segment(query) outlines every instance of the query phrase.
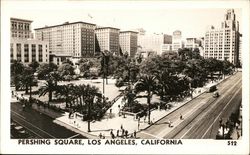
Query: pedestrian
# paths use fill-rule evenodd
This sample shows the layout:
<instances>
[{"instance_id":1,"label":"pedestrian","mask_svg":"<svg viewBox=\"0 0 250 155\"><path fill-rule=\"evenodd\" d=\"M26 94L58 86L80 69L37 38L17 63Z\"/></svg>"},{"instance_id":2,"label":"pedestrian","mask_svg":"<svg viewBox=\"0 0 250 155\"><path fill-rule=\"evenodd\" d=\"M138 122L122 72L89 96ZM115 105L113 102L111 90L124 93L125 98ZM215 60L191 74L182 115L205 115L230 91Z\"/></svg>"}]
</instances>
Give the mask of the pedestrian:
<instances>
[{"instance_id":1,"label":"pedestrian","mask_svg":"<svg viewBox=\"0 0 250 155\"><path fill-rule=\"evenodd\" d=\"M136 140L136 131L134 131L134 137Z\"/></svg>"},{"instance_id":2,"label":"pedestrian","mask_svg":"<svg viewBox=\"0 0 250 155\"><path fill-rule=\"evenodd\" d=\"M221 127L222 124L222 118L220 118L219 123Z\"/></svg>"},{"instance_id":3,"label":"pedestrian","mask_svg":"<svg viewBox=\"0 0 250 155\"><path fill-rule=\"evenodd\" d=\"M183 117L181 113L180 116L180 120L183 120Z\"/></svg>"},{"instance_id":4,"label":"pedestrian","mask_svg":"<svg viewBox=\"0 0 250 155\"><path fill-rule=\"evenodd\" d=\"M119 137L119 130L118 128L116 136Z\"/></svg>"},{"instance_id":5,"label":"pedestrian","mask_svg":"<svg viewBox=\"0 0 250 155\"><path fill-rule=\"evenodd\" d=\"M122 128L122 138L124 136L125 132L124 128L123 130Z\"/></svg>"},{"instance_id":6,"label":"pedestrian","mask_svg":"<svg viewBox=\"0 0 250 155\"><path fill-rule=\"evenodd\" d=\"M112 112L112 108L110 108L110 115Z\"/></svg>"},{"instance_id":7,"label":"pedestrian","mask_svg":"<svg viewBox=\"0 0 250 155\"><path fill-rule=\"evenodd\" d=\"M99 137L101 140L102 138L102 134L100 132Z\"/></svg>"},{"instance_id":8,"label":"pedestrian","mask_svg":"<svg viewBox=\"0 0 250 155\"><path fill-rule=\"evenodd\" d=\"M125 132L125 136L127 139L128 135L128 130L126 130Z\"/></svg>"},{"instance_id":9,"label":"pedestrian","mask_svg":"<svg viewBox=\"0 0 250 155\"><path fill-rule=\"evenodd\" d=\"M240 134L238 130L237 132L237 139L241 138L240 137Z\"/></svg>"},{"instance_id":10,"label":"pedestrian","mask_svg":"<svg viewBox=\"0 0 250 155\"><path fill-rule=\"evenodd\" d=\"M25 109L25 104L23 102L22 106L24 112Z\"/></svg>"},{"instance_id":11,"label":"pedestrian","mask_svg":"<svg viewBox=\"0 0 250 155\"><path fill-rule=\"evenodd\" d=\"M123 129L123 125L122 124L120 128L121 128L122 131Z\"/></svg>"}]
</instances>

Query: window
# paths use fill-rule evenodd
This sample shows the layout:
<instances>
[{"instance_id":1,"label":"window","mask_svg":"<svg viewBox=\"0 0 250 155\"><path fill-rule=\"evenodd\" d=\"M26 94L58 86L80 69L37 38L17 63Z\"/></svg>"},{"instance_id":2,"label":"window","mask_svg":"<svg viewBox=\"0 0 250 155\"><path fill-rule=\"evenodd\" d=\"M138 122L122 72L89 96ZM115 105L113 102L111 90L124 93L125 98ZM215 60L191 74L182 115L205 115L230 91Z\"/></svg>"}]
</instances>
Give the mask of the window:
<instances>
[{"instance_id":1,"label":"window","mask_svg":"<svg viewBox=\"0 0 250 155\"><path fill-rule=\"evenodd\" d=\"M38 61L41 62L43 61L42 56L42 45L38 45Z\"/></svg>"},{"instance_id":2,"label":"window","mask_svg":"<svg viewBox=\"0 0 250 155\"><path fill-rule=\"evenodd\" d=\"M17 48L16 52L17 50L17 61L21 61L21 44L17 44L16 46Z\"/></svg>"},{"instance_id":3,"label":"window","mask_svg":"<svg viewBox=\"0 0 250 155\"><path fill-rule=\"evenodd\" d=\"M34 44L33 43L31 48L32 56L32 62L36 61L36 45Z\"/></svg>"},{"instance_id":4,"label":"window","mask_svg":"<svg viewBox=\"0 0 250 155\"><path fill-rule=\"evenodd\" d=\"M24 44L24 62L29 62L29 45L28 44Z\"/></svg>"},{"instance_id":5,"label":"window","mask_svg":"<svg viewBox=\"0 0 250 155\"><path fill-rule=\"evenodd\" d=\"M13 47L13 43L11 43L10 46L10 50L11 54L10 52L11 62L13 61L13 51L14 51Z\"/></svg>"}]
</instances>

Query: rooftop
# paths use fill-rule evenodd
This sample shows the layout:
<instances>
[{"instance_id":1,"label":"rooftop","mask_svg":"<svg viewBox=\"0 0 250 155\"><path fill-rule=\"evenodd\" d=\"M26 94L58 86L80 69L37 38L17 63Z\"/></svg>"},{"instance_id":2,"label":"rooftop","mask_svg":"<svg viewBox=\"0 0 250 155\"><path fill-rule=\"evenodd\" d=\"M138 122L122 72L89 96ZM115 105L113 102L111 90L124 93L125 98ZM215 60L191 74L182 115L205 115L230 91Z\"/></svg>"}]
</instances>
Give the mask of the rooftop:
<instances>
[{"instance_id":1,"label":"rooftop","mask_svg":"<svg viewBox=\"0 0 250 155\"><path fill-rule=\"evenodd\" d=\"M71 22L73 23L66 22L62 24L51 26L47 26L40 28L33 29L36 30L45 29L50 28L62 26L66 25L79 24L86 24L95 26L95 24L85 22L79 21L77 22Z\"/></svg>"},{"instance_id":2,"label":"rooftop","mask_svg":"<svg viewBox=\"0 0 250 155\"><path fill-rule=\"evenodd\" d=\"M26 22L30 22L30 23L34 21L24 19L16 18L11 17L10 20L13 20Z\"/></svg>"},{"instance_id":3,"label":"rooftop","mask_svg":"<svg viewBox=\"0 0 250 155\"><path fill-rule=\"evenodd\" d=\"M112 27L98 27L100 28L96 28L96 30L103 29L113 29L120 30L120 29Z\"/></svg>"},{"instance_id":4,"label":"rooftop","mask_svg":"<svg viewBox=\"0 0 250 155\"><path fill-rule=\"evenodd\" d=\"M133 31L120 31L120 33L137 33L139 32Z\"/></svg>"}]
</instances>

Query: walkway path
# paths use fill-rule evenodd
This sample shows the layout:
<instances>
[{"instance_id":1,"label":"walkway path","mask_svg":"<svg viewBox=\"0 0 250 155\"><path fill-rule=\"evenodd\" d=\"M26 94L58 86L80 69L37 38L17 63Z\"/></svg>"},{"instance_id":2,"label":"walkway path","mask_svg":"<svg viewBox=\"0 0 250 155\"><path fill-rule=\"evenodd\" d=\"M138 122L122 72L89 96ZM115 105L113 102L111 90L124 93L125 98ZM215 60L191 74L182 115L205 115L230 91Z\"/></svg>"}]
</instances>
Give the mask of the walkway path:
<instances>
[{"instance_id":1,"label":"walkway path","mask_svg":"<svg viewBox=\"0 0 250 155\"><path fill-rule=\"evenodd\" d=\"M147 123L147 119L141 118L139 121L132 116L126 115L125 118L123 116L119 116L118 114L119 110L118 105L123 106L124 104L122 101L122 97L121 97L112 105L111 110L112 108L112 112L110 115L110 109L108 110L107 111L103 119L100 121L91 122L91 132L87 132L88 127L88 123L84 121L82 121L79 117L75 117L71 119L69 119L68 114L67 112L58 116L58 115L52 113L51 110L40 109L35 105L32 107L34 108L38 110L38 111L46 114L56 119L55 120L54 122L71 129L75 131L76 129L79 133L84 134L84 136L89 135L88 137L91 138L97 137L100 133L105 136L109 138L110 138L110 131L113 130L113 133L116 135L118 129L120 134L121 132L121 127L128 131L129 134L133 133L134 131L138 131L145 128L149 127L149 124ZM159 120L170 113L191 100L191 98L187 98L181 102L176 102L170 103L173 107L169 110L160 110L156 109L151 112L151 119L153 123L157 122ZM194 91L193 96L194 97L196 97L205 92L204 86L203 88L199 88ZM218 83L222 81L223 80L219 81L218 82Z\"/></svg>"}]
</instances>

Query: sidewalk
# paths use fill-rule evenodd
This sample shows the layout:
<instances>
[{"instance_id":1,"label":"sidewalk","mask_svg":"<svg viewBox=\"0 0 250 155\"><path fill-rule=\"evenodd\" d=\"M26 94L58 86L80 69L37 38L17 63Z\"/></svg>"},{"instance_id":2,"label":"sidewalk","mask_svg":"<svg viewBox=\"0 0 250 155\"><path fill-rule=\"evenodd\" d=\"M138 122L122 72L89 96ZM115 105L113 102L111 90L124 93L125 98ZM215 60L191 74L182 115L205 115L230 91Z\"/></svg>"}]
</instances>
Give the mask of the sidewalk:
<instances>
[{"instance_id":1,"label":"sidewalk","mask_svg":"<svg viewBox=\"0 0 250 155\"><path fill-rule=\"evenodd\" d=\"M121 126L125 130L127 130L129 134L133 133L134 131L138 132L139 131L147 128L152 125L148 125L147 119L141 118L140 122L132 116L128 115L124 117L118 115L119 110L118 105L123 106L122 97L120 97L112 106L106 113L104 117L101 121L95 121L90 123L91 132L87 132L88 127L88 123L86 121L82 121L79 117L74 116L74 118L69 118L67 112L63 113L55 112L54 110L41 106L40 107L35 104L33 104L32 108L51 117L55 119L54 122L76 132L77 132L89 138L97 138L100 133L106 137L111 139L110 132L112 129L115 137L118 129L121 135ZM185 99L181 102L174 102L170 103L173 107L169 110L158 110L158 109L151 111L151 120L153 124L159 121L170 113L176 110L191 100L191 97ZM205 92L205 85L204 87L195 89L193 93L193 99L197 97ZM175 127L182 121L173 122ZM227 76L226 78L216 82L218 84L228 78ZM110 113L110 109L112 109L111 112L113 113ZM15 102L15 99L11 100Z\"/></svg>"}]
</instances>

